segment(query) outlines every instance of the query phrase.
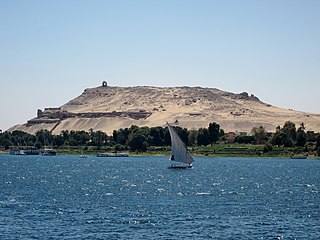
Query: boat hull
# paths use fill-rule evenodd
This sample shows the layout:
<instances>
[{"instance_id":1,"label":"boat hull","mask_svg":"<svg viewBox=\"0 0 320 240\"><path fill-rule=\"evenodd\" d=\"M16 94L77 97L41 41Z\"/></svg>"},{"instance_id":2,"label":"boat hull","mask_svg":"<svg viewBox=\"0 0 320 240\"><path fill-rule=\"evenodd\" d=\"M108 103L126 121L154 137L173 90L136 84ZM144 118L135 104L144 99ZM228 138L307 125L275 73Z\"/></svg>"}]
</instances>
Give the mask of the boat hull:
<instances>
[{"instance_id":1,"label":"boat hull","mask_svg":"<svg viewBox=\"0 0 320 240\"><path fill-rule=\"evenodd\" d=\"M292 159L307 159L308 158L308 154L293 154L289 157Z\"/></svg>"},{"instance_id":2,"label":"boat hull","mask_svg":"<svg viewBox=\"0 0 320 240\"><path fill-rule=\"evenodd\" d=\"M11 151L10 149L10 154L13 155L39 155L39 151L35 149L12 149Z\"/></svg>"},{"instance_id":3,"label":"boat hull","mask_svg":"<svg viewBox=\"0 0 320 240\"><path fill-rule=\"evenodd\" d=\"M128 157L130 156L126 153L97 153L97 157Z\"/></svg>"},{"instance_id":4,"label":"boat hull","mask_svg":"<svg viewBox=\"0 0 320 240\"><path fill-rule=\"evenodd\" d=\"M44 149L42 152L42 156L56 156L56 151L52 149Z\"/></svg>"},{"instance_id":5,"label":"boat hull","mask_svg":"<svg viewBox=\"0 0 320 240\"><path fill-rule=\"evenodd\" d=\"M307 159L307 156L292 156L289 158L294 159Z\"/></svg>"},{"instance_id":6,"label":"boat hull","mask_svg":"<svg viewBox=\"0 0 320 240\"><path fill-rule=\"evenodd\" d=\"M192 166L190 165L183 166L179 165L172 165L167 168L169 169L192 169Z\"/></svg>"}]
</instances>

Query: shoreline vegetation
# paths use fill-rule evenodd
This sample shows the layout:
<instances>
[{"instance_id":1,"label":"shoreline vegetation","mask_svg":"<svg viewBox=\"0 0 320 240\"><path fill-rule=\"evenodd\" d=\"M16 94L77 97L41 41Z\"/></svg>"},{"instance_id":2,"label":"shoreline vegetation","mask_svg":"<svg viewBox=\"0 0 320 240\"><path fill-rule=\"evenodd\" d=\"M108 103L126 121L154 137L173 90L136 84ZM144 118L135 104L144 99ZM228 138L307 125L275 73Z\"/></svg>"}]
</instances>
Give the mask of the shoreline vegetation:
<instances>
[{"instance_id":1,"label":"shoreline vegetation","mask_svg":"<svg viewBox=\"0 0 320 240\"><path fill-rule=\"evenodd\" d=\"M99 153L127 153L131 156L169 156L171 151L171 142L167 127L144 127L132 126L129 128L114 130L112 135L108 136L105 132L89 130L90 131L63 131L58 135L52 135L48 130L40 130L34 135L20 131L6 132L0 132L0 153L9 153L11 149L26 149L31 148L40 150L46 148L52 148L56 150L58 154L87 155L96 155ZM263 126L253 128L251 133L226 133L221 129L219 124L213 122L209 124L208 128L201 128L197 130L189 130L185 128L174 127L187 146L192 155L196 157L280 157L286 158L295 155L306 155L310 158L316 158L320 156L320 133L316 133L311 131L305 131L305 127L302 122L297 129L294 123L287 121L282 127L278 126L273 134L266 131Z\"/></svg>"},{"instance_id":2,"label":"shoreline vegetation","mask_svg":"<svg viewBox=\"0 0 320 240\"><path fill-rule=\"evenodd\" d=\"M282 148L280 147L276 150L267 154L262 153L257 150L257 146L250 146L248 149L248 146L237 145L233 145L229 148L221 149L217 152L217 148L213 147L209 147L206 149L200 150L196 150L189 148L191 152L192 156L197 157L235 157L258 158L291 158L293 152L297 150L293 148ZM111 150L107 150L101 149L100 151L96 150L82 151L76 149L72 150L68 149L63 149L55 149L58 155L77 155L96 156L100 153L120 153ZM130 157L139 156L170 156L171 150L150 150L152 151L138 152L125 151L121 153L127 153ZM309 159L318 159L320 158L317 154L313 153L306 153ZM9 154L11 150L1 150L0 154ZM263 146L258 146L258 150L259 148L263 148Z\"/></svg>"},{"instance_id":3,"label":"shoreline vegetation","mask_svg":"<svg viewBox=\"0 0 320 240\"><path fill-rule=\"evenodd\" d=\"M275 147L271 152L263 153L264 145L240 144L214 144L216 145L201 147L188 147L189 150L194 157L248 157L271 158L289 158L294 153L304 153L308 155L308 158L319 158L319 156L316 152L312 151L305 152L305 149L301 148L291 147L285 147L281 146ZM88 148L84 151L78 148L67 146L69 147L65 147L55 148L57 154L64 155L80 155L95 156L99 153L120 153L111 148L105 148L97 149L96 147ZM121 151L131 156L169 156L171 152L171 147L156 147L152 146L146 151L141 152L135 151ZM5 150L0 150L0 154L10 154L10 149Z\"/></svg>"}]
</instances>

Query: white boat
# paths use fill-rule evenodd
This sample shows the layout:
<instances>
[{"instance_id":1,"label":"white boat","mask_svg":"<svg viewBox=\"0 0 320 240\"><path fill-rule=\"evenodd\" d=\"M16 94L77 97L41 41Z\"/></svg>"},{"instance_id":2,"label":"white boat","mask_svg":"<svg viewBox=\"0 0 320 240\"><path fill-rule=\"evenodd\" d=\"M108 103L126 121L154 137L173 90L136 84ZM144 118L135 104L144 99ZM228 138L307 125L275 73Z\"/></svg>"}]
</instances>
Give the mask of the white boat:
<instances>
[{"instance_id":1,"label":"white boat","mask_svg":"<svg viewBox=\"0 0 320 240\"><path fill-rule=\"evenodd\" d=\"M290 157L292 159L307 159L308 158L308 154L306 153L304 154L291 154Z\"/></svg>"},{"instance_id":2,"label":"white boat","mask_svg":"<svg viewBox=\"0 0 320 240\"><path fill-rule=\"evenodd\" d=\"M126 153L97 153L97 157L128 157L130 156Z\"/></svg>"},{"instance_id":3,"label":"white boat","mask_svg":"<svg viewBox=\"0 0 320 240\"><path fill-rule=\"evenodd\" d=\"M25 151L22 149L11 149L10 152L11 155L27 155Z\"/></svg>"},{"instance_id":4,"label":"white boat","mask_svg":"<svg viewBox=\"0 0 320 240\"><path fill-rule=\"evenodd\" d=\"M81 153L80 158L86 158L88 157L84 154L83 147Z\"/></svg>"},{"instance_id":5,"label":"white boat","mask_svg":"<svg viewBox=\"0 0 320 240\"><path fill-rule=\"evenodd\" d=\"M193 157L191 155L186 146L173 127L171 126L167 123L171 139L171 144L172 146L170 160L174 161L178 164L173 164L168 168L177 169L188 169L192 168Z\"/></svg>"},{"instance_id":6,"label":"white boat","mask_svg":"<svg viewBox=\"0 0 320 240\"><path fill-rule=\"evenodd\" d=\"M42 156L55 156L56 155L56 151L53 149L49 149L45 148L42 152Z\"/></svg>"},{"instance_id":7,"label":"white boat","mask_svg":"<svg viewBox=\"0 0 320 240\"><path fill-rule=\"evenodd\" d=\"M37 149L31 148L24 149L14 148L15 149L11 149L10 152L11 155L39 155L39 151Z\"/></svg>"}]
</instances>

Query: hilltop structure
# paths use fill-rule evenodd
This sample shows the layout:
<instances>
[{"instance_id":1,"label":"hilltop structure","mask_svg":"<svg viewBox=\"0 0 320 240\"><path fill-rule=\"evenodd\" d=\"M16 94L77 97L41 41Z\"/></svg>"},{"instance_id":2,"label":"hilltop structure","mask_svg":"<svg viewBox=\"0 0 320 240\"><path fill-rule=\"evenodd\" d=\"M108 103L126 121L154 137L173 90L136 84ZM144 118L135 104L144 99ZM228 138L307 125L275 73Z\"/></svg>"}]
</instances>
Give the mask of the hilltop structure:
<instances>
[{"instance_id":1,"label":"hilltop structure","mask_svg":"<svg viewBox=\"0 0 320 240\"><path fill-rule=\"evenodd\" d=\"M227 92L214 88L190 87L157 87L147 86L123 87L109 86L105 80L100 87L85 89L81 95L57 108L46 108L37 112L37 116L26 123L12 127L8 131L19 130L33 134L42 129L46 129L57 135L64 130L100 130L110 134L114 130L128 127L132 125L143 126L164 126L167 121L191 129L197 129L201 127L208 127L209 123L216 122L227 132L250 132L253 127L263 126L268 131L274 131L278 125L282 126L285 122L289 120L299 125L303 122L309 130L320 132L320 114L314 114L296 111L289 109L282 109L260 101L258 97L245 92L238 94Z\"/></svg>"}]
</instances>

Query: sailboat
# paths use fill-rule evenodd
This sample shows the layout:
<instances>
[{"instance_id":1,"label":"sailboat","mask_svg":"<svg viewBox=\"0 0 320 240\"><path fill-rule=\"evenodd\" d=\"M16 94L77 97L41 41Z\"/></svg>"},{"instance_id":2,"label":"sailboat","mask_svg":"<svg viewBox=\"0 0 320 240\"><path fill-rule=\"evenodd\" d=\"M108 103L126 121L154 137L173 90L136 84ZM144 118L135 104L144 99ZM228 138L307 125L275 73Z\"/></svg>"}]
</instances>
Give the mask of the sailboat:
<instances>
[{"instance_id":1,"label":"sailboat","mask_svg":"<svg viewBox=\"0 0 320 240\"><path fill-rule=\"evenodd\" d=\"M80 158L88 158L86 157L88 156L84 155L83 146L82 149L81 153Z\"/></svg>"},{"instance_id":2,"label":"sailboat","mask_svg":"<svg viewBox=\"0 0 320 240\"><path fill-rule=\"evenodd\" d=\"M45 148L41 151L41 155L44 156L56 156L56 151L55 149L47 148L46 143L46 139L44 135L43 139L44 137L43 141L44 139L44 144Z\"/></svg>"},{"instance_id":3,"label":"sailboat","mask_svg":"<svg viewBox=\"0 0 320 240\"><path fill-rule=\"evenodd\" d=\"M192 162L194 161L186 146L173 127L171 126L167 123L171 139L171 144L172 146L170 160L173 161L177 162L179 164L173 164L167 168L176 169L188 169L192 168Z\"/></svg>"}]
</instances>

